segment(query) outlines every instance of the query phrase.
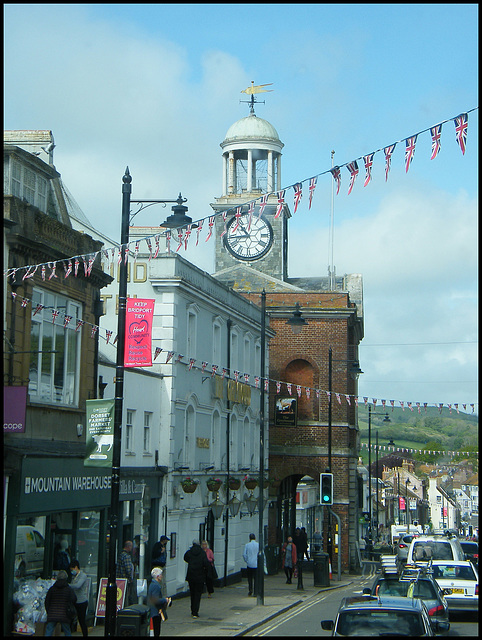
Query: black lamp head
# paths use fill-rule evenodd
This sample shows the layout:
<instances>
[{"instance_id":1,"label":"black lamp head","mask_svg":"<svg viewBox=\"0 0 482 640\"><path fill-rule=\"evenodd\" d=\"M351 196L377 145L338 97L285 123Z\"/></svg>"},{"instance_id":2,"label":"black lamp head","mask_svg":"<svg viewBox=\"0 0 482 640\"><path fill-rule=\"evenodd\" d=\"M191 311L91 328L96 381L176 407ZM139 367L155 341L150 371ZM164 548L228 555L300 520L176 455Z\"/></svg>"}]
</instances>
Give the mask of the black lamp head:
<instances>
[{"instance_id":1,"label":"black lamp head","mask_svg":"<svg viewBox=\"0 0 482 640\"><path fill-rule=\"evenodd\" d=\"M178 228L185 227L191 225L194 229L199 225L195 224L192 224L192 218L186 215L188 207L183 204L188 199L183 198L180 193L177 200L177 204L172 207L173 215L169 216L164 223L159 226L167 228Z\"/></svg>"}]
</instances>

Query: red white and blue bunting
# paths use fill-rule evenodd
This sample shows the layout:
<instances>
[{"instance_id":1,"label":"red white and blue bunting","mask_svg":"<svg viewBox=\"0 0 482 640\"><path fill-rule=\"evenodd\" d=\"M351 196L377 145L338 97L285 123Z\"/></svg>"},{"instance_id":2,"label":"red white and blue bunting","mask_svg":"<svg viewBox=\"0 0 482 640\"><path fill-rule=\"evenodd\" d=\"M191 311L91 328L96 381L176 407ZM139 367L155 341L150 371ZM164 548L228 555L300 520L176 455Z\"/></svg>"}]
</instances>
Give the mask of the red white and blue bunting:
<instances>
[{"instance_id":1,"label":"red white and blue bunting","mask_svg":"<svg viewBox=\"0 0 482 640\"><path fill-rule=\"evenodd\" d=\"M461 451L439 450L430 450L399 447L391 445L373 445L369 446L366 442L361 442L361 448L371 449L369 451L382 452L386 452L384 451L392 452L437 455L462 456L478 455L478 451Z\"/></svg>"},{"instance_id":2,"label":"red white and blue bunting","mask_svg":"<svg viewBox=\"0 0 482 640\"><path fill-rule=\"evenodd\" d=\"M243 379L244 383L255 388L259 388L262 383L267 391L270 383L276 386L276 391L278 395L284 391L293 396L293 385L299 398L305 397L309 400L313 392L319 400L320 394L326 394L327 399L335 400L340 405L351 406L353 401L354 406L373 404L374 408L379 404L385 409L390 406L393 412L395 406L400 406L404 412L406 406L412 412L416 409L419 414L430 406L438 407L440 414L445 406L451 414L454 409L458 414L461 407L465 413L468 406L474 414L477 403L458 403L410 402L371 398L367 396L356 396L322 389L307 387L288 382L267 378L261 378L248 372L242 373L236 369L233 373L235 381ZM167 351L164 365L170 362L183 364L188 366L189 371L196 370L204 371L210 363L203 361L201 366L196 365L196 359L171 351ZM82 320L77 320L75 332L85 325L90 327L90 337L94 338L97 334L109 344L115 347L118 335L111 339L114 334L112 330L104 329ZM32 312L32 317L43 310L51 312L51 319L53 324L60 325L67 329L72 318L60 310L53 308L46 308L41 303ZM228 369L221 367L217 364L211 364L211 378L216 375L227 376ZM26 308L31 301L12 291L11 294L14 300L20 302L22 307ZM162 348L154 347L153 363L157 360L163 350ZM249 381L254 380L254 385ZM156 364L162 364L159 360Z\"/></svg>"},{"instance_id":3,"label":"red white and blue bunting","mask_svg":"<svg viewBox=\"0 0 482 640\"><path fill-rule=\"evenodd\" d=\"M335 166L312 177L295 183L278 191L262 195L256 199L196 221L185 229L174 229L132 241L125 245L118 245L93 253L35 265L28 265L7 269L4 273L4 277L10 277L14 283L18 274L22 280L33 277L40 266L43 280L45 280L47 268L50 269L49 279L58 278L55 268L63 266L66 279L72 272L72 261L74 261L74 276L77 277L80 260L84 263L84 276L90 276L94 262L100 253L108 262L113 262L116 252L118 257L118 263L127 261L129 253L136 261L139 250L139 244L144 240L149 251L149 260L157 258L160 250L159 241L161 237L165 237L167 253L171 251L171 238L178 243L175 252L188 249L192 229L197 224L196 245L198 244L204 221L208 220L208 232L206 242L212 237L215 217L221 215L225 223L221 236L227 232L226 223L228 214L239 215L242 209L247 206L252 215L255 206L259 207L259 218L267 205L269 196L276 196L277 200L276 218L280 216L285 202L285 195L288 189L294 188L294 214L298 210L302 197L303 183L308 183L309 195L308 209L311 210L317 180L320 176L331 174L335 182L337 196L341 188L341 168L346 166L350 174L348 195L352 193L359 170L358 161L363 161L365 172L364 188L371 182L375 155L383 151L385 159L385 181L387 181L394 152L398 143L405 142L405 172L407 173L414 159L416 145L420 136L428 131L431 136L431 161L439 155L441 147L442 126L452 120L455 125L455 140L464 155L466 150L468 123L468 114L479 109L476 107L453 118L447 119L436 125L369 153L344 164ZM153 238L156 246L154 256L151 239ZM130 245L135 245L132 251Z\"/></svg>"}]
</instances>

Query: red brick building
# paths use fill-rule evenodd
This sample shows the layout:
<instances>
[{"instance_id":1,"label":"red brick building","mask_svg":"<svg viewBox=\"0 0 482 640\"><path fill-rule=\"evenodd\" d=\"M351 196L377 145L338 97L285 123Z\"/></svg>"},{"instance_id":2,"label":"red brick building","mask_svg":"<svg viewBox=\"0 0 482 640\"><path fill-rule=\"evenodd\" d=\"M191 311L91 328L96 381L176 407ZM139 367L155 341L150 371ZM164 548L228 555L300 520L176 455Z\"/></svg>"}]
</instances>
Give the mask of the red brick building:
<instances>
[{"instance_id":1,"label":"red brick building","mask_svg":"<svg viewBox=\"0 0 482 640\"><path fill-rule=\"evenodd\" d=\"M217 235L215 276L258 305L263 288L266 292L267 336L269 347L269 412L266 418L270 489L266 543L279 546L300 524L306 527L310 539L317 528L323 533L325 550L332 545L335 554L339 540L335 525L336 519L327 508L313 507L305 512L297 508L297 483L306 476L318 484L320 473L328 470L331 452L331 471L334 476L334 497L333 512L340 520L341 529L342 571L355 566L358 514L357 462L358 454L357 390L358 346L363 336L363 299L361 274L353 274L335 278L290 278L287 272L289 207L285 202L279 214L277 193L272 191L281 187L280 162L282 145L273 126L255 115L253 107L249 116L240 120L229 129L222 146L224 160L223 193L211 207L218 212L230 209L226 219L216 215ZM307 325L295 336L287 322L298 303ZM257 203L250 220L248 203L261 197L261 193L268 193L267 205L261 215ZM251 226L250 221L259 219L264 225ZM329 417L329 400L331 396L331 429ZM328 543L329 528L332 532L332 543ZM280 415L285 409L293 415ZM331 348L331 386L329 360Z\"/></svg>"}]
</instances>

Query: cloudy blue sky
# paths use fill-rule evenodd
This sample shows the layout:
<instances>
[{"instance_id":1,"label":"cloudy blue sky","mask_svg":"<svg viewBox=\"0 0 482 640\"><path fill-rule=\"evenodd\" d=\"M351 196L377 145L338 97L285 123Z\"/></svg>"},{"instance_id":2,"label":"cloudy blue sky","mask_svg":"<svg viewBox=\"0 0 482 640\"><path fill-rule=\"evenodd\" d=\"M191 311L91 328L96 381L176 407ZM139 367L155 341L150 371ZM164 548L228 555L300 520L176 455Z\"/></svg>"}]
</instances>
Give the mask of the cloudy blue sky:
<instances>
[{"instance_id":1,"label":"cloudy blue sky","mask_svg":"<svg viewBox=\"0 0 482 640\"><path fill-rule=\"evenodd\" d=\"M339 166L398 141L389 178L385 183L383 151L375 154L371 183L365 188L363 166L351 194L347 194L350 173L342 166L342 187L334 202L334 262L337 274L362 273L364 280L365 337L360 350L360 396L406 402L468 404L478 402L477 238L478 170L478 8L476 4L10 4L4 5L4 129L52 129L56 143L54 163L88 218L117 243L120 235L121 179L127 164L133 177L133 198L175 199L180 191L188 199L189 213L195 221L211 214L210 202L222 192L221 142L231 124L249 113L240 91L251 84L274 83L255 112L275 126L283 143L282 184L287 187L321 173L310 211L306 194L290 222L289 276L325 276L330 259L329 236L331 193L331 150L335 151L334 162ZM188 249L185 257L210 273L213 269L214 242ZM469 110L466 155L456 144L453 118ZM429 128L447 120L442 129L441 152L432 162ZM404 162L404 139L419 132L414 159L407 174ZM151 208L139 215L136 224L160 224L167 212Z\"/></svg>"}]
</instances>

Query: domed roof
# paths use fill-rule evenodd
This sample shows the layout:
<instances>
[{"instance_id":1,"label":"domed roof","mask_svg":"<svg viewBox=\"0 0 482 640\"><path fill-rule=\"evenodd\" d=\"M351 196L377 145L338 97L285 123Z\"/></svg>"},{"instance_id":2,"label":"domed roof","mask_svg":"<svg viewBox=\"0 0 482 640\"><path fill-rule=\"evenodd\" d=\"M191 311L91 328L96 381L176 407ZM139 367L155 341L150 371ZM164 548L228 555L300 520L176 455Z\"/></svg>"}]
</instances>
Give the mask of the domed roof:
<instances>
[{"instance_id":1,"label":"domed roof","mask_svg":"<svg viewBox=\"0 0 482 640\"><path fill-rule=\"evenodd\" d=\"M224 140L221 146L232 143L239 142L243 140L264 140L280 144L280 140L276 128L267 121L252 114L235 122L228 130Z\"/></svg>"}]
</instances>

